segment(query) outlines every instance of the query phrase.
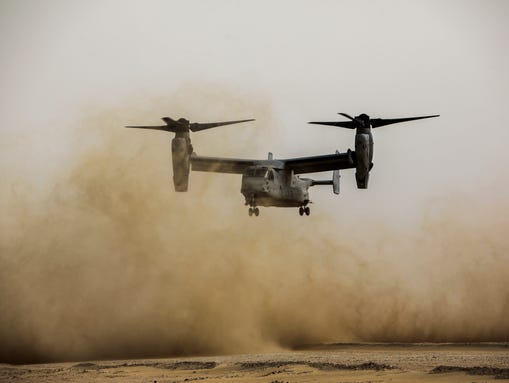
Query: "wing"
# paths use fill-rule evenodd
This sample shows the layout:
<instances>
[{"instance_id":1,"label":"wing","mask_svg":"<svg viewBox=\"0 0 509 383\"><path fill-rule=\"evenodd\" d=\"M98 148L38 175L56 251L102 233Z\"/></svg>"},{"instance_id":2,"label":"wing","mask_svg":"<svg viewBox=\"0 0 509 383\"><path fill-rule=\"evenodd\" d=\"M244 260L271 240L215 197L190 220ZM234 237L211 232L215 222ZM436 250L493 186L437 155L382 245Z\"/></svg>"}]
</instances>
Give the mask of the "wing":
<instances>
[{"instance_id":1,"label":"wing","mask_svg":"<svg viewBox=\"0 0 509 383\"><path fill-rule=\"evenodd\" d=\"M355 152L349 150L345 153L336 152L336 154L306 157L282 160L285 168L293 170L295 174L318 172L340 169L355 168Z\"/></svg>"},{"instance_id":2,"label":"wing","mask_svg":"<svg viewBox=\"0 0 509 383\"><path fill-rule=\"evenodd\" d=\"M292 170L296 174L319 172L340 169L346 169L355 167L355 152L349 150L345 153L339 153L327 155L295 158L291 159L265 160L241 159L214 157L205 157L194 154L190 157L193 171L199 171L225 173L239 174L243 174L246 168L254 166L269 166L280 169L287 169Z\"/></svg>"},{"instance_id":3,"label":"wing","mask_svg":"<svg viewBox=\"0 0 509 383\"><path fill-rule=\"evenodd\" d=\"M192 170L197 171L212 172L225 173L240 174L244 173L245 169L251 166L255 166L261 162L260 160L242 159L227 158L211 157L206 157L200 156L193 154L190 159L191 159Z\"/></svg>"}]
</instances>

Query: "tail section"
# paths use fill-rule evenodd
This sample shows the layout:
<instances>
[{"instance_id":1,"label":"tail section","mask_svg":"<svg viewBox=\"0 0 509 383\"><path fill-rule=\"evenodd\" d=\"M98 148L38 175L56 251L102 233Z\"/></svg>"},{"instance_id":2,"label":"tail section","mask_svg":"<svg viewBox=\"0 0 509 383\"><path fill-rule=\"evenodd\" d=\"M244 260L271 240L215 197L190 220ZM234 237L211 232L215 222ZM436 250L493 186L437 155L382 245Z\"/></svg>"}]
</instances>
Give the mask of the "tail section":
<instances>
[{"instance_id":1,"label":"tail section","mask_svg":"<svg viewBox=\"0 0 509 383\"><path fill-rule=\"evenodd\" d=\"M333 171L333 177L332 181L333 189L333 193L337 195L340 194L340 174L338 169L337 169Z\"/></svg>"},{"instance_id":2,"label":"tail section","mask_svg":"<svg viewBox=\"0 0 509 383\"><path fill-rule=\"evenodd\" d=\"M340 175L339 170L334 170L332 180L311 180L311 185L309 186L331 185L332 185L333 189L333 193L337 195L340 194Z\"/></svg>"}]
</instances>

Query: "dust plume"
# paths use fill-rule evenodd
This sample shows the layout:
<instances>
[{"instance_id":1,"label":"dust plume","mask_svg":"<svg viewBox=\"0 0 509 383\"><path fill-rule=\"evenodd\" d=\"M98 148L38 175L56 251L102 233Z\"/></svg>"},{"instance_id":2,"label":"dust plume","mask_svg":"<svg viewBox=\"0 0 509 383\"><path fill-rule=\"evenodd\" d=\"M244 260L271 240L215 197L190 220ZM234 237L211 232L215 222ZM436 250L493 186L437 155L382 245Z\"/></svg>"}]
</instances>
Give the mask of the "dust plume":
<instances>
[{"instance_id":1,"label":"dust plume","mask_svg":"<svg viewBox=\"0 0 509 383\"><path fill-rule=\"evenodd\" d=\"M221 128L221 132L192 135L196 152L204 155L249 153L253 146L261 146L260 128L274 122L266 102L240 98L232 92L201 91L198 99L186 88L146 109L112 110L98 114L90 112L73 130L74 138L84 138L84 143L71 153L45 192L31 186L29 180L19 180L15 170L1 174L6 186L2 192L2 211L0 245L0 362L25 362L251 352L298 346L303 343L349 341L496 341L509 339L508 241L507 201L451 201L445 198L430 205L419 225L399 231L374 223L356 221L354 217L341 221L320 213L304 219L283 210L270 209L258 219L248 218L239 190L240 176L191 173L189 193L176 194L171 186L170 134L121 130L123 124L147 124L171 110L197 121L252 117L248 110L258 118L257 129L242 126Z\"/></svg>"}]
</instances>

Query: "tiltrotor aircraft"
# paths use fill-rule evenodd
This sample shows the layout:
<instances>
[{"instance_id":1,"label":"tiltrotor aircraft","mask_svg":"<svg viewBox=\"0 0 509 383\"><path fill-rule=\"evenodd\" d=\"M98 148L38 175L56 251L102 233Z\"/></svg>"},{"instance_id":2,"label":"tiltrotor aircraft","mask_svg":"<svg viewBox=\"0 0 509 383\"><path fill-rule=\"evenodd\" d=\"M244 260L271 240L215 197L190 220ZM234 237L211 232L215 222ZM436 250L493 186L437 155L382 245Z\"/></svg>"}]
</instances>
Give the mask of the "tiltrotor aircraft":
<instances>
[{"instance_id":1,"label":"tiltrotor aircraft","mask_svg":"<svg viewBox=\"0 0 509 383\"><path fill-rule=\"evenodd\" d=\"M329 125L356 130L355 141L355 152L349 149L344 154L337 151L333 154L285 159L274 159L270 152L267 159L242 159L200 156L194 153L190 138L190 133L226 125L254 121L253 119L208 123L191 123L183 118L176 120L166 117L162 118L166 125L152 126L127 126L127 128L151 129L176 133L171 143L174 187L177 192L187 192L190 169L196 171L242 174L241 192L245 198L245 205L249 205L249 215L259 216L259 206L296 207L301 216L310 214L308 189L312 186L323 185L332 185L334 194L339 194L340 190L339 182L340 176L339 171L343 169L356 168L356 180L358 189L367 189L370 172L373 166L373 138L371 129L391 124L434 117L439 115L391 119L372 119L366 114L352 117L344 113L338 113L348 119L348 121L327 122L309 122L313 124ZM333 171L332 180L316 180L308 178L301 178L300 174Z\"/></svg>"}]
</instances>

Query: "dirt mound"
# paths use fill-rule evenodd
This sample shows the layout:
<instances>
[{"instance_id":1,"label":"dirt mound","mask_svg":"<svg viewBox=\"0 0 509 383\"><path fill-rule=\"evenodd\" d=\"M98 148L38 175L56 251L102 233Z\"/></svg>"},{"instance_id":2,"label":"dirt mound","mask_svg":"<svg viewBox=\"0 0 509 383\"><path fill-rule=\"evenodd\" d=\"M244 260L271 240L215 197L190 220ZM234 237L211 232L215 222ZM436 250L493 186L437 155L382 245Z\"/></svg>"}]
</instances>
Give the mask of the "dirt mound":
<instances>
[{"instance_id":1,"label":"dirt mound","mask_svg":"<svg viewBox=\"0 0 509 383\"><path fill-rule=\"evenodd\" d=\"M306 364L306 362L302 361L260 361L258 362L248 362L238 363L237 365L242 369L257 369L274 368L278 368L289 365L299 365Z\"/></svg>"},{"instance_id":2,"label":"dirt mound","mask_svg":"<svg viewBox=\"0 0 509 383\"><path fill-rule=\"evenodd\" d=\"M107 368L93 363L87 362L82 362L84 363L79 363L72 366L71 368L75 369L92 370L98 370L102 368Z\"/></svg>"},{"instance_id":3,"label":"dirt mound","mask_svg":"<svg viewBox=\"0 0 509 383\"><path fill-rule=\"evenodd\" d=\"M306 364L314 368L322 370L374 370L378 371L382 370L395 369L396 367L394 366L372 362L368 362L360 364L346 365L348 364L326 363L311 362Z\"/></svg>"},{"instance_id":4,"label":"dirt mound","mask_svg":"<svg viewBox=\"0 0 509 383\"><path fill-rule=\"evenodd\" d=\"M432 374L446 373L455 372L464 372L470 375L495 376L495 379L509 379L509 368L482 367L477 366L473 367L446 366L445 366L438 366L429 372Z\"/></svg>"},{"instance_id":5,"label":"dirt mound","mask_svg":"<svg viewBox=\"0 0 509 383\"><path fill-rule=\"evenodd\" d=\"M216 362L185 361L178 362L171 362L167 363L153 362L133 362L118 364L107 364L79 363L70 367L74 369L93 370L112 369L118 368L139 367L149 367L172 370L195 370L212 369L216 367Z\"/></svg>"},{"instance_id":6,"label":"dirt mound","mask_svg":"<svg viewBox=\"0 0 509 383\"><path fill-rule=\"evenodd\" d=\"M277 368L289 365L304 365L321 370L375 370L377 371L398 368L394 366L372 362L368 362L360 364L344 364L325 362L290 361L261 361L259 362L245 362L239 364L242 369L254 369Z\"/></svg>"}]
</instances>

